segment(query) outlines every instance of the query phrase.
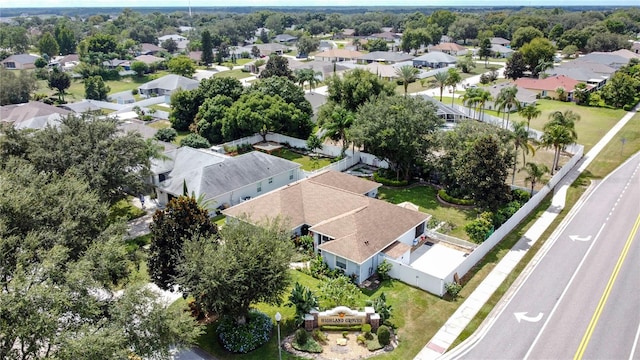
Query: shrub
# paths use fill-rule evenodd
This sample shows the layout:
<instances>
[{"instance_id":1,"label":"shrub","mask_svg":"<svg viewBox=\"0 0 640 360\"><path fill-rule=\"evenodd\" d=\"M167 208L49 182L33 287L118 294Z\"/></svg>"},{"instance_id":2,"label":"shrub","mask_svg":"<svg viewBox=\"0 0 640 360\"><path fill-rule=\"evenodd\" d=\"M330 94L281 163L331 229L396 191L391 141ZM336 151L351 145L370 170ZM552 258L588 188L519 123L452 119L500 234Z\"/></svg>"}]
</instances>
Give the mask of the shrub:
<instances>
[{"instance_id":1,"label":"shrub","mask_svg":"<svg viewBox=\"0 0 640 360\"><path fill-rule=\"evenodd\" d=\"M511 193L513 201L517 201L521 204L525 204L529 201L530 197L530 195L529 191L527 191L520 189L513 189Z\"/></svg>"},{"instance_id":2,"label":"shrub","mask_svg":"<svg viewBox=\"0 0 640 360\"><path fill-rule=\"evenodd\" d=\"M309 339L309 335L305 329L300 328L296 330L295 335L295 341L300 345L304 345L306 344L308 339Z\"/></svg>"},{"instance_id":3,"label":"shrub","mask_svg":"<svg viewBox=\"0 0 640 360\"><path fill-rule=\"evenodd\" d=\"M383 291L378 297L372 300L369 300L366 302L368 306L372 306L377 314L379 314L381 323L384 323L391 318L392 305L386 303L386 296Z\"/></svg>"},{"instance_id":4,"label":"shrub","mask_svg":"<svg viewBox=\"0 0 640 360\"><path fill-rule=\"evenodd\" d=\"M469 206L475 205L474 204L474 200L468 199L461 199L455 198L451 196L443 189L442 189L438 191L438 196L443 200L446 202L458 205Z\"/></svg>"},{"instance_id":5,"label":"shrub","mask_svg":"<svg viewBox=\"0 0 640 360\"><path fill-rule=\"evenodd\" d=\"M311 339L307 339L306 343L304 344L300 344L295 341L292 342L292 347L297 350L310 353L320 353L323 351L322 348L315 340Z\"/></svg>"},{"instance_id":6,"label":"shrub","mask_svg":"<svg viewBox=\"0 0 640 360\"><path fill-rule=\"evenodd\" d=\"M364 344L366 343L366 339L364 334L361 334L357 336L356 342L359 344L365 345Z\"/></svg>"},{"instance_id":7,"label":"shrub","mask_svg":"<svg viewBox=\"0 0 640 360\"><path fill-rule=\"evenodd\" d=\"M324 332L317 328L313 330L312 335L314 340L320 343L325 344L327 343L327 337Z\"/></svg>"},{"instance_id":8,"label":"shrub","mask_svg":"<svg viewBox=\"0 0 640 360\"><path fill-rule=\"evenodd\" d=\"M376 338L373 339L368 341L367 342L367 349L370 351L375 351L383 348L384 346L380 344L378 339Z\"/></svg>"},{"instance_id":9,"label":"shrub","mask_svg":"<svg viewBox=\"0 0 640 360\"><path fill-rule=\"evenodd\" d=\"M390 331L388 327L384 325L382 325L378 328L377 333L378 341L380 345L385 346L390 344Z\"/></svg>"},{"instance_id":10,"label":"shrub","mask_svg":"<svg viewBox=\"0 0 640 360\"><path fill-rule=\"evenodd\" d=\"M387 280L390 278L389 275L390 270L391 272L392 264L383 259L383 262L379 264L376 270L377 273L379 277L383 280Z\"/></svg>"},{"instance_id":11,"label":"shrub","mask_svg":"<svg viewBox=\"0 0 640 360\"><path fill-rule=\"evenodd\" d=\"M459 293L462 289L462 285L459 284L455 282L450 282L452 283L447 283L445 284L445 288L447 292L454 300L458 298Z\"/></svg>"},{"instance_id":12,"label":"shrub","mask_svg":"<svg viewBox=\"0 0 640 360\"><path fill-rule=\"evenodd\" d=\"M518 201L512 201L507 204L499 209L493 216L493 224L495 228L499 227L501 225L505 222L518 211L521 205Z\"/></svg>"},{"instance_id":13,"label":"shrub","mask_svg":"<svg viewBox=\"0 0 640 360\"><path fill-rule=\"evenodd\" d=\"M180 146L188 146L194 148L207 148L211 146L207 139L197 134L192 133L183 138L180 142Z\"/></svg>"},{"instance_id":14,"label":"shrub","mask_svg":"<svg viewBox=\"0 0 640 360\"><path fill-rule=\"evenodd\" d=\"M342 333L342 337L346 339L348 339L348 336L349 332L347 331L343 331Z\"/></svg>"},{"instance_id":15,"label":"shrub","mask_svg":"<svg viewBox=\"0 0 640 360\"><path fill-rule=\"evenodd\" d=\"M158 130L154 136L158 140L166 142L170 142L174 140L177 136L178 135L176 130L172 128L164 128L159 130Z\"/></svg>"},{"instance_id":16,"label":"shrub","mask_svg":"<svg viewBox=\"0 0 640 360\"><path fill-rule=\"evenodd\" d=\"M136 95L138 94L138 90L139 89L135 88L133 90L132 88L132 92L131 90L132 95Z\"/></svg>"},{"instance_id":17,"label":"shrub","mask_svg":"<svg viewBox=\"0 0 640 360\"><path fill-rule=\"evenodd\" d=\"M225 317L220 320L217 329L218 336L221 343L226 350L235 353L247 353L263 345L269 340L273 325L272 321L266 314L253 310L249 312L246 324L242 325L238 325L234 318L229 317Z\"/></svg>"},{"instance_id":18,"label":"shrub","mask_svg":"<svg viewBox=\"0 0 640 360\"><path fill-rule=\"evenodd\" d=\"M322 330L331 331L342 331L346 330L353 331L358 331L362 330L360 325L346 326L348 327L337 325L324 325L320 327Z\"/></svg>"},{"instance_id":19,"label":"shrub","mask_svg":"<svg viewBox=\"0 0 640 360\"><path fill-rule=\"evenodd\" d=\"M384 175L379 173L379 171L373 173L373 175L374 181L378 182L386 186L399 187L408 185L408 181L406 180L395 180L384 177Z\"/></svg>"},{"instance_id":20,"label":"shrub","mask_svg":"<svg viewBox=\"0 0 640 360\"><path fill-rule=\"evenodd\" d=\"M478 244L484 242L490 233L493 229L493 225L492 221L493 217L493 214L489 212L484 212L476 219L470 222L466 225L464 229L467 234L472 241Z\"/></svg>"},{"instance_id":21,"label":"shrub","mask_svg":"<svg viewBox=\"0 0 640 360\"><path fill-rule=\"evenodd\" d=\"M371 325L369 324L366 324L362 325L362 332L364 332L366 334L371 332Z\"/></svg>"}]
</instances>

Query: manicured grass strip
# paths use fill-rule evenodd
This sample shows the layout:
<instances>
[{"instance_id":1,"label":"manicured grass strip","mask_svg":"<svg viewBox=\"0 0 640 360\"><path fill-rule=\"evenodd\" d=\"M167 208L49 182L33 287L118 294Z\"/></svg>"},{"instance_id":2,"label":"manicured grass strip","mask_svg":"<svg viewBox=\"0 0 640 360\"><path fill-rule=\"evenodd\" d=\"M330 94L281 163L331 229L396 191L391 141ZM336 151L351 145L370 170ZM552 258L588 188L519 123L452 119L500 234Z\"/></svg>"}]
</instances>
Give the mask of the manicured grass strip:
<instances>
[{"instance_id":1,"label":"manicured grass strip","mask_svg":"<svg viewBox=\"0 0 640 360\"><path fill-rule=\"evenodd\" d=\"M319 169L331 164L331 160L326 158L322 158L315 160L308 156L297 153L292 151L288 149L281 149L272 153L272 155L279 157L298 163L302 165L302 170L311 171Z\"/></svg>"},{"instance_id":2,"label":"manicured grass strip","mask_svg":"<svg viewBox=\"0 0 640 360\"><path fill-rule=\"evenodd\" d=\"M420 207L420 211L430 214L434 217L441 221L445 221L456 226L449 234L462 239L469 240L468 236L464 230L464 226L469 222L477 218L477 211L474 209L461 209L454 207L443 205L438 202L436 194L437 192L435 188L431 186L416 186L411 188L397 189L384 187L379 189L379 198L390 202L396 204L409 201Z\"/></svg>"},{"instance_id":3,"label":"manicured grass strip","mask_svg":"<svg viewBox=\"0 0 640 360\"><path fill-rule=\"evenodd\" d=\"M215 77L231 77L237 79L241 79L249 77L255 75L249 72L243 72L242 70L238 69L233 69L235 70L222 71L218 72L213 75Z\"/></svg>"}]
</instances>

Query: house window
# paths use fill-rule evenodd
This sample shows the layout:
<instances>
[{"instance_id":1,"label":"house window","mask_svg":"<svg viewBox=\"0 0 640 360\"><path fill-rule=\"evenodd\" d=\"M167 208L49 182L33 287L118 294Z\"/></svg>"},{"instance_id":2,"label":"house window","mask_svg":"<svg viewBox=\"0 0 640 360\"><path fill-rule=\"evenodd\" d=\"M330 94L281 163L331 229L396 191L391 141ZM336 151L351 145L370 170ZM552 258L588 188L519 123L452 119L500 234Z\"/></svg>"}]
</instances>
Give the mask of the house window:
<instances>
[{"instance_id":1,"label":"house window","mask_svg":"<svg viewBox=\"0 0 640 360\"><path fill-rule=\"evenodd\" d=\"M291 170L289 176L289 180L293 180L294 176L294 170Z\"/></svg>"},{"instance_id":2,"label":"house window","mask_svg":"<svg viewBox=\"0 0 640 360\"><path fill-rule=\"evenodd\" d=\"M268 179L268 183L271 184L273 183L273 177L271 177Z\"/></svg>"},{"instance_id":3,"label":"house window","mask_svg":"<svg viewBox=\"0 0 640 360\"><path fill-rule=\"evenodd\" d=\"M347 264L346 263L346 259L336 256L335 259L335 265L336 267L346 271Z\"/></svg>"},{"instance_id":4,"label":"house window","mask_svg":"<svg viewBox=\"0 0 640 360\"><path fill-rule=\"evenodd\" d=\"M415 228L415 234L414 238L418 238L419 237L424 233L425 229L425 224L424 222L420 224Z\"/></svg>"},{"instance_id":5,"label":"house window","mask_svg":"<svg viewBox=\"0 0 640 360\"><path fill-rule=\"evenodd\" d=\"M262 191L262 182L258 182L257 185L257 191L258 193Z\"/></svg>"},{"instance_id":6,"label":"house window","mask_svg":"<svg viewBox=\"0 0 640 360\"><path fill-rule=\"evenodd\" d=\"M333 240L333 239L325 235L320 235L320 244L325 243L329 241Z\"/></svg>"},{"instance_id":7,"label":"house window","mask_svg":"<svg viewBox=\"0 0 640 360\"><path fill-rule=\"evenodd\" d=\"M15 69L16 67L15 62L6 62L5 65L5 67L11 69Z\"/></svg>"}]
</instances>

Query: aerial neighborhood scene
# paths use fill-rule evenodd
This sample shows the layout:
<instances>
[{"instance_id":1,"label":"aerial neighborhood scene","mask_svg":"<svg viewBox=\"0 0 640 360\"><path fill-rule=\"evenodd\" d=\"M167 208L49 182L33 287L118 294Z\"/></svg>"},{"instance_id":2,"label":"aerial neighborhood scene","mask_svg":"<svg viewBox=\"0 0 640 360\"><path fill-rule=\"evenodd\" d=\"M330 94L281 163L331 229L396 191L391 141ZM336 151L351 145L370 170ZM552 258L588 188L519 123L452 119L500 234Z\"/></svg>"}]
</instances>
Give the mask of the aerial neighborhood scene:
<instances>
[{"instance_id":1,"label":"aerial neighborhood scene","mask_svg":"<svg viewBox=\"0 0 640 360\"><path fill-rule=\"evenodd\" d=\"M218 360L289 359L640 359L640 114L640 5L624 0L614 4L567 3L415 2L240 2L225 4L157 1L40 3L30 0L0 7L0 359L130 359Z\"/></svg>"}]
</instances>

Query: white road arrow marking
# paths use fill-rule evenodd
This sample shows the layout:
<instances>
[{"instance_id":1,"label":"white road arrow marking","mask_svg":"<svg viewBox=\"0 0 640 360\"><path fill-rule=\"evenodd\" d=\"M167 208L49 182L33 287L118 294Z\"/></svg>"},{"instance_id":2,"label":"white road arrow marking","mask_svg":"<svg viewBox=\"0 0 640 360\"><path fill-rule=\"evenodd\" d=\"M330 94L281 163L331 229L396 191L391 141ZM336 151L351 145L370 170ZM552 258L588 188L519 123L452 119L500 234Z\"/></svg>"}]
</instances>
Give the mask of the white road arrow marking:
<instances>
[{"instance_id":1,"label":"white road arrow marking","mask_svg":"<svg viewBox=\"0 0 640 360\"><path fill-rule=\"evenodd\" d=\"M581 237L577 235L569 235L570 239L575 242L576 241L586 242L591 240L592 236L590 235L585 237Z\"/></svg>"},{"instance_id":2,"label":"white road arrow marking","mask_svg":"<svg viewBox=\"0 0 640 360\"><path fill-rule=\"evenodd\" d=\"M519 324L522 320L529 322L537 322L541 320L544 314L540 312L537 316L533 317L526 316L527 312L516 312L514 314Z\"/></svg>"}]
</instances>

